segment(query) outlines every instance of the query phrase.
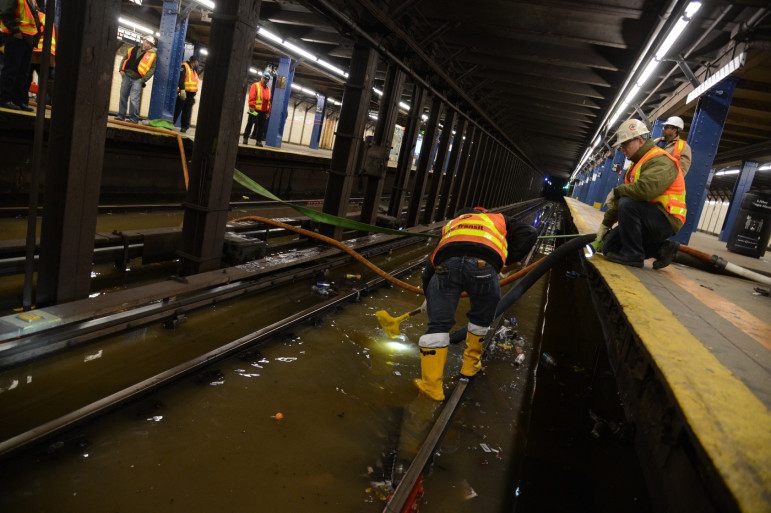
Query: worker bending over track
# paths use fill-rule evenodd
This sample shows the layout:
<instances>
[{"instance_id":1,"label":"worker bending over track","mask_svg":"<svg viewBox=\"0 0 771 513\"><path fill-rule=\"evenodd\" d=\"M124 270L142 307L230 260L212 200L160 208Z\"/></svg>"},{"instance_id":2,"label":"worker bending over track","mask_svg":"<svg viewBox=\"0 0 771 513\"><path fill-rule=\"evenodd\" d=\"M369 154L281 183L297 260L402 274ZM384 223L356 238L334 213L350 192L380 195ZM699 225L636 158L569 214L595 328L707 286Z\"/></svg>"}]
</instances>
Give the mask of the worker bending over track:
<instances>
[{"instance_id":1,"label":"worker bending over track","mask_svg":"<svg viewBox=\"0 0 771 513\"><path fill-rule=\"evenodd\" d=\"M534 228L502 214L487 213L486 208L463 208L443 227L442 236L427 263L423 273L423 288L426 297L429 322L427 332L419 339L422 379L415 380L417 387L434 400L444 400L443 376L450 338L450 330L455 324L455 314L462 291L468 292L471 307L467 314L468 320L466 343L461 374L468 377L474 376L481 368L482 342L494 318L494 313L501 296L498 273L503 266L521 260L535 243L537 234Z\"/></svg>"}]
</instances>

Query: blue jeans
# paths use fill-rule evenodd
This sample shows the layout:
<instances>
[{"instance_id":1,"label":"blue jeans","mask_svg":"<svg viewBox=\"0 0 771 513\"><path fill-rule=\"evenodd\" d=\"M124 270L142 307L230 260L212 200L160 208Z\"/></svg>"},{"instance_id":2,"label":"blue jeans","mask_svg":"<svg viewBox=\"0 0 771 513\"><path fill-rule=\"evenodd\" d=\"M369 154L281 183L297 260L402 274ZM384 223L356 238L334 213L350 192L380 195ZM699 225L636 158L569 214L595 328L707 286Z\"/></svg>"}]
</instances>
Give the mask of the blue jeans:
<instances>
[{"instance_id":1,"label":"blue jeans","mask_svg":"<svg viewBox=\"0 0 771 513\"><path fill-rule=\"evenodd\" d=\"M431 279L425 292L427 303L427 312L429 320L427 332L421 339L420 345L426 347L446 347L449 343L449 332L455 324L455 314L462 291L467 291L472 306L467 313L470 328L485 332L494 319L495 310L501 296L498 274L493 266L487 264L480 268L476 258L466 257L453 257L443 261Z\"/></svg>"},{"instance_id":2,"label":"blue jeans","mask_svg":"<svg viewBox=\"0 0 771 513\"><path fill-rule=\"evenodd\" d=\"M638 201L623 196L619 201L618 210L618 226L609 232L602 246L602 253L613 252L636 260L657 257L659 248L674 232L666 216L654 202Z\"/></svg>"},{"instance_id":3,"label":"blue jeans","mask_svg":"<svg viewBox=\"0 0 771 513\"><path fill-rule=\"evenodd\" d=\"M133 79L125 74L122 77L120 92L119 109L117 119L124 120L126 116L127 108L127 104L130 97L129 120L133 123L138 123L139 119L139 114L142 83L142 79Z\"/></svg>"}]
</instances>

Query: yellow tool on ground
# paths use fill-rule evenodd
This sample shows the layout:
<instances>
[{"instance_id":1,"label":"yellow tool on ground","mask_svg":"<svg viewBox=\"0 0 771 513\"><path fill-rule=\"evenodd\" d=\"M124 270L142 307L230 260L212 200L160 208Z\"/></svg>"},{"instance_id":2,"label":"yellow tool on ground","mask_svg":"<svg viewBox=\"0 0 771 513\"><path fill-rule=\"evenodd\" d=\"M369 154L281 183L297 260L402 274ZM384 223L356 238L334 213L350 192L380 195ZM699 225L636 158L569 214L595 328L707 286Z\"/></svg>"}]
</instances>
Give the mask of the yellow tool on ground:
<instances>
[{"instance_id":1,"label":"yellow tool on ground","mask_svg":"<svg viewBox=\"0 0 771 513\"><path fill-rule=\"evenodd\" d=\"M389 315L386 311L382 310L376 312L376 316L381 326L390 338L394 338L400 335L400 331L399 327L401 322L411 317L412 316L425 311L426 302L424 301L420 307L412 311L395 318Z\"/></svg>"}]
</instances>

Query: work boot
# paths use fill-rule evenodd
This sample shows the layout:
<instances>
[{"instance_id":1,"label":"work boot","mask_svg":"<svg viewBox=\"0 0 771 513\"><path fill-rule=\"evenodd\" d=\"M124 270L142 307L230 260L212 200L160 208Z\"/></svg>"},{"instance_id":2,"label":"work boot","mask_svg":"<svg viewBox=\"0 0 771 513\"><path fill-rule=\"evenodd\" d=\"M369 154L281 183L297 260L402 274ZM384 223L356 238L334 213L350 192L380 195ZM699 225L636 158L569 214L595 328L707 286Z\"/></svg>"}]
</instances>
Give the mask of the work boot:
<instances>
[{"instance_id":1,"label":"work boot","mask_svg":"<svg viewBox=\"0 0 771 513\"><path fill-rule=\"evenodd\" d=\"M617 263L621 264L640 268L644 267L644 261L641 259L636 259L622 255L618 253L613 252L609 252L603 256L608 260Z\"/></svg>"},{"instance_id":2,"label":"work boot","mask_svg":"<svg viewBox=\"0 0 771 513\"><path fill-rule=\"evenodd\" d=\"M261 147L263 147L264 146L262 141L256 140L256 146Z\"/></svg>"},{"instance_id":3,"label":"work boot","mask_svg":"<svg viewBox=\"0 0 771 513\"><path fill-rule=\"evenodd\" d=\"M480 359L483 351L482 344L485 335L477 335L467 332L466 337L466 348L463 355L463 364L460 372L464 376L471 377L477 374L482 369L482 364Z\"/></svg>"},{"instance_id":4,"label":"work boot","mask_svg":"<svg viewBox=\"0 0 771 513\"><path fill-rule=\"evenodd\" d=\"M249 141L248 142L248 138L249 137L245 136L243 138L243 143L244 145L248 145Z\"/></svg>"},{"instance_id":5,"label":"work boot","mask_svg":"<svg viewBox=\"0 0 771 513\"><path fill-rule=\"evenodd\" d=\"M421 369L422 379L415 379L414 382L417 387L428 396L434 400L441 401L445 398L443 390L443 373L448 351L448 347L436 348L426 348L420 347L421 357Z\"/></svg>"},{"instance_id":6,"label":"work boot","mask_svg":"<svg viewBox=\"0 0 771 513\"><path fill-rule=\"evenodd\" d=\"M652 265L654 269L660 269L670 265L674 257L679 250L679 243L670 240L666 240L659 249L656 260L654 261Z\"/></svg>"},{"instance_id":7,"label":"work boot","mask_svg":"<svg viewBox=\"0 0 771 513\"><path fill-rule=\"evenodd\" d=\"M35 109L32 107L26 104L16 104L17 107L21 110L27 112L33 112Z\"/></svg>"},{"instance_id":8,"label":"work boot","mask_svg":"<svg viewBox=\"0 0 771 513\"><path fill-rule=\"evenodd\" d=\"M21 110L21 108L17 105L10 101L2 101L4 102L0 102L0 108L2 108L12 110Z\"/></svg>"}]
</instances>

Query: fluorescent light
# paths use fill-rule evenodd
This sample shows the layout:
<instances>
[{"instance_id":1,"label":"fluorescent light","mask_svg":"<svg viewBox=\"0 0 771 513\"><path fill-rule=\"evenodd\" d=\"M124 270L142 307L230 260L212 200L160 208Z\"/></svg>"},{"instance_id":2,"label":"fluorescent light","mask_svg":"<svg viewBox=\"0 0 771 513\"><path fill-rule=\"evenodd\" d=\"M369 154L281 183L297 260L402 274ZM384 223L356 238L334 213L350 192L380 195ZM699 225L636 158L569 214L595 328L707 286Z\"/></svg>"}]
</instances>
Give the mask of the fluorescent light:
<instances>
[{"instance_id":1,"label":"fluorescent light","mask_svg":"<svg viewBox=\"0 0 771 513\"><path fill-rule=\"evenodd\" d=\"M198 3L212 10L216 9L215 8L215 3L209 0L194 0Z\"/></svg>"},{"instance_id":2,"label":"fluorescent light","mask_svg":"<svg viewBox=\"0 0 771 513\"><path fill-rule=\"evenodd\" d=\"M118 20L119 23L125 25L138 31L146 33L151 35L155 33L155 30L149 28L125 18L119 17Z\"/></svg>"},{"instance_id":3,"label":"fluorescent light","mask_svg":"<svg viewBox=\"0 0 771 513\"><path fill-rule=\"evenodd\" d=\"M200 54L203 55L208 55L208 50L204 48L201 48L200 50Z\"/></svg>"},{"instance_id":4,"label":"fluorescent light","mask_svg":"<svg viewBox=\"0 0 771 513\"><path fill-rule=\"evenodd\" d=\"M283 39L275 34L267 30L262 27L258 27L258 34L267 39L275 42L279 44L283 44Z\"/></svg>"},{"instance_id":5,"label":"fluorescent light","mask_svg":"<svg viewBox=\"0 0 771 513\"><path fill-rule=\"evenodd\" d=\"M378 96L382 96L383 95L383 91L378 89L378 88L373 87L373 89L372 89Z\"/></svg>"},{"instance_id":6,"label":"fluorescent light","mask_svg":"<svg viewBox=\"0 0 771 513\"><path fill-rule=\"evenodd\" d=\"M690 18L692 18L695 13L699 10L702 5L703 4L699 1L692 1L687 7L685 11L685 17Z\"/></svg>"},{"instance_id":7,"label":"fluorescent light","mask_svg":"<svg viewBox=\"0 0 771 513\"><path fill-rule=\"evenodd\" d=\"M288 41L284 41L282 44L289 50L314 62L317 62L317 57L309 52Z\"/></svg>"},{"instance_id":8,"label":"fluorescent light","mask_svg":"<svg viewBox=\"0 0 771 513\"><path fill-rule=\"evenodd\" d=\"M322 66L332 71L337 74L347 78L348 77L348 73L341 69L321 59L317 59L317 63Z\"/></svg>"},{"instance_id":9,"label":"fluorescent light","mask_svg":"<svg viewBox=\"0 0 771 513\"><path fill-rule=\"evenodd\" d=\"M660 61L656 58L653 58L648 64L639 78L636 85L642 87L653 72L657 67Z\"/></svg>"},{"instance_id":10,"label":"fluorescent light","mask_svg":"<svg viewBox=\"0 0 771 513\"><path fill-rule=\"evenodd\" d=\"M739 169L734 169L730 170L720 171L714 174L717 176L724 175L729 175L738 174L742 171Z\"/></svg>"},{"instance_id":11,"label":"fluorescent light","mask_svg":"<svg viewBox=\"0 0 771 513\"><path fill-rule=\"evenodd\" d=\"M409 112L410 108L411 108L410 105L407 104L403 102L400 102L399 105L400 108L404 110Z\"/></svg>"},{"instance_id":12,"label":"fluorescent light","mask_svg":"<svg viewBox=\"0 0 771 513\"><path fill-rule=\"evenodd\" d=\"M762 166L758 168L758 171L762 171L771 170L771 163L767 163L769 164L762 165Z\"/></svg>"},{"instance_id":13,"label":"fluorescent light","mask_svg":"<svg viewBox=\"0 0 771 513\"><path fill-rule=\"evenodd\" d=\"M747 53L743 52L707 79L700 85L688 94L686 105L703 94L732 73L740 68L744 65Z\"/></svg>"},{"instance_id":14,"label":"fluorescent light","mask_svg":"<svg viewBox=\"0 0 771 513\"><path fill-rule=\"evenodd\" d=\"M255 68L251 67L250 66L249 71L250 73L257 74L258 72Z\"/></svg>"},{"instance_id":15,"label":"fluorescent light","mask_svg":"<svg viewBox=\"0 0 771 513\"><path fill-rule=\"evenodd\" d=\"M680 36L688 22L685 18L681 18L675 25L672 30L664 41L660 46L656 53L656 58L660 59L664 58L671 47L674 43Z\"/></svg>"}]
</instances>

